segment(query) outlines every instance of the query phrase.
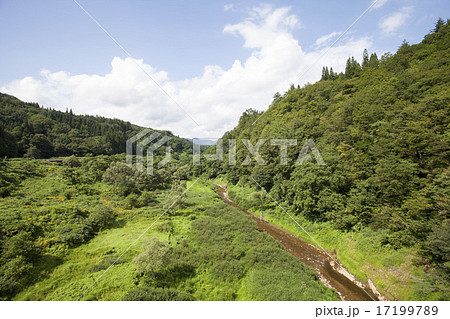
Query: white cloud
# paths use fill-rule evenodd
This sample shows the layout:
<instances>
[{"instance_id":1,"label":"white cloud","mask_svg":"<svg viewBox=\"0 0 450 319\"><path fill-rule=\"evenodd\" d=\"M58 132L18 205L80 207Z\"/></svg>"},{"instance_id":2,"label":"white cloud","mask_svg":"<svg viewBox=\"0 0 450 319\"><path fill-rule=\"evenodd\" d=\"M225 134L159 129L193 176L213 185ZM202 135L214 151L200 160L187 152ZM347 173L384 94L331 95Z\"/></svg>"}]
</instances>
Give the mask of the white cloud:
<instances>
[{"instance_id":1,"label":"white cloud","mask_svg":"<svg viewBox=\"0 0 450 319\"><path fill-rule=\"evenodd\" d=\"M171 81L167 72L156 70L142 60L137 60L138 64L159 83L201 126L198 126L172 101L151 80L130 58L123 59L116 57L111 61L111 71L104 75L72 75L64 71L54 72L43 70L38 78L28 77L11 82L0 88L0 91L14 95L26 101L36 101L43 105L61 109L72 108L76 114L91 114L119 118L147 127L170 130L175 134L185 137L212 138L221 136L226 131L234 127L243 111L250 107L263 110L271 103L274 93L278 91L282 93L317 60L325 48L317 48L311 51L305 51L293 36L292 31L301 26L298 18L290 13L289 8L273 8L268 5L261 5L249 11L248 18L238 23L225 26L223 32L243 38L243 46L251 49L251 55L244 61L237 60L227 69L214 65L205 66L201 76L180 81ZM370 49L371 43L369 38L352 38L334 45L301 79L299 84L312 83L320 79L322 66L327 65L339 72L344 70L346 59L350 56L361 57L364 48Z\"/></svg>"},{"instance_id":2,"label":"white cloud","mask_svg":"<svg viewBox=\"0 0 450 319\"><path fill-rule=\"evenodd\" d=\"M373 0L372 3L373 4L372 8L376 9L381 7L386 4L389 0Z\"/></svg>"},{"instance_id":3,"label":"white cloud","mask_svg":"<svg viewBox=\"0 0 450 319\"><path fill-rule=\"evenodd\" d=\"M391 33L395 31L406 23L408 19L412 16L413 8L414 7L402 7L396 12L386 17L382 18L379 24L379 26L384 33Z\"/></svg>"},{"instance_id":4,"label":"white cloud","mask_svg":"<svg viewBox=\"0 0 450 319\"><path fill-rule=\"evenodd\" d=\"M224 7L224 11L233 11L235 10L235 6L232 4L225 4Z\"/></svg>"},{"instance_id":5,"label":"white cloud","mask_svg":"<svg viewBox=\"0 0 450 319\"><path fill-rule=\"evenodd\" d=\"M321 47L330 44L331 40L336 37L341 35L343 33L341 32L332 32L332 33L325 35L319 38L315 41L315 46L317 47Z\"/></svg>"}]
</instances>

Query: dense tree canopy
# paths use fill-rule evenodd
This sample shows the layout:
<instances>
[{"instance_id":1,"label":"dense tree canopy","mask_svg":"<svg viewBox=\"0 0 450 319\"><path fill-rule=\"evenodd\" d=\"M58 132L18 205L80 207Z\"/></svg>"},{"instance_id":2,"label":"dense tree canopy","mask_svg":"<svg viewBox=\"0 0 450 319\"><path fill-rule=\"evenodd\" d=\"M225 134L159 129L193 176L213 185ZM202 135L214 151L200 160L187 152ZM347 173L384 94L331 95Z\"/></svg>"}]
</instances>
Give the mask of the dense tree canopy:
<instances>
[{"instance_id":1,"label":"dense tree canopy","mask_svg":"<svg viewBox=\"0 0 450 319\"><path fill-rule=\"evenodd\" d=\"M118 119L109 119L97 116L76 115L70 110L63 112L52 109L41 108L37 103L25 103L12 96L0 92L0 156L17 157L25 156L31 158L48 158L54 156L64 156L107 155L125 153L126 140L141 131L143 128ZM174 136L169 132L159 132L172 138L167 143L174 151L179 152L191 150L191 142Z\"/></svg>"}]
</instances>

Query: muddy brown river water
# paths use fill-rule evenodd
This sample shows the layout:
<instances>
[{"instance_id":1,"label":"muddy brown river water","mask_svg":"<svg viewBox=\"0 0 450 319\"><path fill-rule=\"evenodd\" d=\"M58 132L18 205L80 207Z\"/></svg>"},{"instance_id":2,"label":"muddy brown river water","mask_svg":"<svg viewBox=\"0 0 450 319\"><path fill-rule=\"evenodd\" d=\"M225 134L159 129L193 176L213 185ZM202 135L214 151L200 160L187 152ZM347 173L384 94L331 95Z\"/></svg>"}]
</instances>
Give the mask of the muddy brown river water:
<instances>
[{"instance_id":1,"label":"muddy brown river water","mask_svg":"<svg viewBox=\"0 0 450 319\"><path fill-rule=\"evenodd\" d=\"M359 301L363 301L380 300L372 291L362 284L350 279L351 275L341 266L327 253L321 249L304 241L296 236L276 226L241 208L228 197L226 187L221 185L216 185L218 188L216 193L221 196L224 202L230 205L238 208L243 212L249 215L257 223L259 231L264 231L278 241L283 248L304 263L317 271L323 283L337 292L342 300ZM347 273L346 277L343 273Z\"/></svg>"}]
</instances>

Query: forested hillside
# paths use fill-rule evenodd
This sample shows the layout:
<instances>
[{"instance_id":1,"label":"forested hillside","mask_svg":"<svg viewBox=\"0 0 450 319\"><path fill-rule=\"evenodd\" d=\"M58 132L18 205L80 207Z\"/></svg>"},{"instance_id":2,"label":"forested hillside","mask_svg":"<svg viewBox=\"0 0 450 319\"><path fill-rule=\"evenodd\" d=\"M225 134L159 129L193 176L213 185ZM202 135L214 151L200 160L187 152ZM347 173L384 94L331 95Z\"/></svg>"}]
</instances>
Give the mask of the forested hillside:
<instances>
[{"instance_id":1,"label":"forested hillside","mask_svg":"<svg viewBox=\"0 0 450 319\"><path fill-rule=\"evenodd\" d=\"M314 271L280 247L278 243L268 235L259 232L255 223L238 209L223 204L209 180L192 180L199 166L192 166L191 142L174 136L168 143L173 149L171 161L149 175L125 164L125 140L142 129L122 121L42 109L35 104L24 103L10 96L1 95L2 128L1 133L1 155L9 156L0 161L0 300L273 300L338 300L338 295L323 285ZM38 157L62 156L62 163L46 161ZM155 164L159 162L162 155L156 152ZM65 156L69 154L79 154L85 157ZM28 158L9 158L23 155ZM92 283L101 277L97 284Z\"/></svg>"},{"instance_id":2,"label":"forested hillside","mask_svg":"<svg viewBox=\"0 0 450 319\"><path fill-rule=\"evenodd\" d=\"M348 60L345 73L337 74L329 66L324 68L321 81L301 87L293 87L283 94L275 94L273 102L264 114L250 109L243 114L236 128L224 135L223 139L237 139L237 165L230 165L226 162L208 162L206 170L211 178L224 174L229 183L243 187L255 187L252 177L284 207L297 216L314 223L325 223L345 234L375 232L377 249L396 251L408 247L417 252L414 264L424 271L422 278L415 283L418 294L436 294L434 298L449 298L450 260L450 225L449 221L450 177L449 159L450 155L450 24L440 19L433 30L419 44L411 45L404 42L395 54L385 54L381 57L365 52L361 64L353 57ZM311 152L312 161L295 165L305 139L313 139L325 162L325 166L317 165ZM249 139L254 146L258 139L268 139L259 151L267 165L258 165L254 160L247 166L241 164L249 153L240 139ZM280 165L279 146L270 146L269 139L297 139L297 146L288 146L288 166ZM243 205L259 207L259 201L251 203L251 197L245 196L239 199Z\"/></svg>"},{"instance_id":3,"label":"forested hillside","mask_svg":"<svg viewBox=\"0 0 450 319\"><path fill-rule=\"evenodd\" d=\"M121 120L87 115L74 115L71 109L63 112L52 109L41 108L37 103L25 103L12 96L0 93L0 156L39 158L48 158L54 156L66 156L107 155L125 153L125 145L127 139L141 131L143 128ZM167 143L177 153L190 150L192 145L189 141L175 137L169 131L159 131L164 135L174 137Z\"/></svg>"},{"instance_id":4,"label":"forested hillside","mask_svg":"<svg viewBox=\"0 0 450 319\"><path fill-rule=\"evenodd\" d=\"M314 84L291 88L283 94L277 93L266 113L249 109L242 115L236 128L222 137L237 140L236 165L226 161L203 161L201 165L192 165L192 143L161 130L161 134L171 136L172 161L149 175L125 164L125 145L127 139L143 129L124 121L46 109L0 93L0 157L0 215L0 300L337 300L339 296L321 283L317 274L265 233L259 231L253 220L237 208L226 206L215 192L216 184L227 184L228 196L240 206L276 225L314 244L319 243L360 280L371 286L373 282L384 296L393 300L450 300L450 166L450 46L449 21L440 20L420 44L403 43L395 54L378 55L364 51L361 64L353 57L348 59L345 73L336 74L330 66L324 67L321 80ZM298 161L305 140L313 140L325 163L320 165L309 148L310 160ZM296 139L297 145L287 146L287 165L281 163L280 146L271 145L270 139ZM259 149L264 165L253 160L244 165L249 152L245 138L253 145L264 139ZM53 163L39 158L63 156L63 163ZM214 153L217 146L210 146L204 152ZM314 241L298 225L309 231ZM293 215L297 225L285 213ZM229 144L224 142L226 155Z\"/></svg>"}]
</instances>

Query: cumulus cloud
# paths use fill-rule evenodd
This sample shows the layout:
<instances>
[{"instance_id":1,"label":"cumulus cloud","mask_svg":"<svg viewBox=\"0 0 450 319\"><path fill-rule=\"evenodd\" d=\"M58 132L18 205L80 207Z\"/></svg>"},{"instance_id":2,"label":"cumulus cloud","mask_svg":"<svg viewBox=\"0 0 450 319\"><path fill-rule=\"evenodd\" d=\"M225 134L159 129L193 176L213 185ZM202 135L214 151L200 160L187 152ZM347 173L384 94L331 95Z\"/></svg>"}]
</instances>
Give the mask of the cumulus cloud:
<instances>
[{"instance_id":1,"label":"cumulus cloud","mask_svg":"<svg viewBox=\"0 0 450 319\"><path fill-rule=\"evenodd\" d=\"M382 18L379 24L379 26L384 33L391 33L395 31L406 23L408 19L412 16L413 8L414 7L402 7L396 12L386 17Z\"/></svg>"},{"instance_id":2,"label":"cumulus cloud","mask_svg":"<svg viewBox=\"0 0 450 319\"><path fill-rule=\"evenodd\" d=\"M178 104L174 103L135 63L132 59L115 57L111 63L111 70L106 75L73 75L64 71L54 72L43 70L38 78L28 77L11 82L0 88L0 91L8 93L27 101L36 101L43 105L64 110L69 107L79 114L91 114L123 119L147 127L170 130L175 134L185 137L212 138L218 137L235 126L242 112L249 108L264 110L271 102L275 92L283 92L304 73L298 84L312 83L320 79L321 71L324 65L333 66L334 71L344 71L346 59L350 56L361 57L364 48L370 49L371 43L369 38L350 38L337 44L324 55L317 64L313 64L326 48L317 47L311 51L304 50L293 36L293 30L302 26L297 17L290 13L289 7L275 8L268 5L262 5L250 10L247 18L238 23L224 26L224 36L233 35L242 38L244 47L251 49L250 55L243 61L237 60L227 69L213 64L205 66L201 76L178 81L171 81L168 73L154 68L140 60L135 60ZM199 125L195 124L184 111L189 113ZM323 37L317 41L323 45L327 40ZM332 39L338 33L327 35Z\"/></svg>"}]
</instances>

